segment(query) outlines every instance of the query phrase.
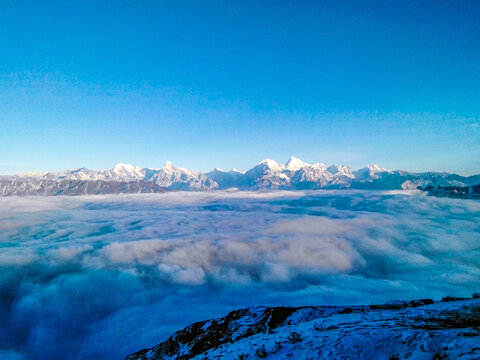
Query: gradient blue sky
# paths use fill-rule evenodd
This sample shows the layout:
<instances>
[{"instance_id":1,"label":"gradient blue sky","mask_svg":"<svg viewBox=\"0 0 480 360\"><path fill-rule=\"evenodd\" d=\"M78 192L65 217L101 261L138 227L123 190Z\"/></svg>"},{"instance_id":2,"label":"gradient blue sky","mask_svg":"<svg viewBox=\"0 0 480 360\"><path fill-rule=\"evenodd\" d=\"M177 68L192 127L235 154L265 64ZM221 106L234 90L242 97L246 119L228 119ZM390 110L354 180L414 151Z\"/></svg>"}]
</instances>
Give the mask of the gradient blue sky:
<instances>
[{"instance_id":1,"label":"gradient blue sky","mask_svg":"<svg viewBox=\"0 0 480 360\"><path fill-rule=\"evenodd\" d=\"M480 173L480 2L474 1L84 1L4 1L0 1L0 174L39 170L57 170L84 166L95 169L110 167L121 161L145 167L160 167L167 159L180 166L206 171L216 166L223 168L249 168L265 157L286 161L291 154L310 162L341 163L357 168L374 162L388 168L418 171L441 170L463 174Z\"/></svg>"}]
</instances>

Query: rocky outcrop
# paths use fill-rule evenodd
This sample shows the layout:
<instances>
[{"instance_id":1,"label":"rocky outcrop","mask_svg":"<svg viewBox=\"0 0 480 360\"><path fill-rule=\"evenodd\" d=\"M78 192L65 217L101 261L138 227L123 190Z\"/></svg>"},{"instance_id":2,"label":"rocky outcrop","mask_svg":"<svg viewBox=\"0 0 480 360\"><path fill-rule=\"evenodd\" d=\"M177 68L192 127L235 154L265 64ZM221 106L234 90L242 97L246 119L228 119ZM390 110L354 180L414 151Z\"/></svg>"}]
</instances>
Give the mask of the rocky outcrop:
<instances>
[{"instance_id":1,"label":"rocky outcrop","mask_svg":"<svg viewBox=\"0 0 480 360\"><path fill-rule=\"evenodd\" d=\"M189 359L212 348L260 333L264 333L275 328L284 323L287 318L293 313L299 310L299 308L279 307L272 308L252 308L233 311L223 318L195 323L176 333L169 338L164 342L151 349L146 349L138 352L127 357L126 360L151 360L162 359L165 357L172 357L183 360Z\"/></svg>"},{"instance_id":2,"label":"rocky outcrop","mask_svg":"<svg viewBox=\"0 0 480 360\"><path fill-rule=\"evenodd\" d=\"M420 185L417 189L428 192L428 194L432 196L443 197L455 198L470 199L480 199L480 185L468 186L463 187L455 186L437 186L430 185L422 187Z\"/></svg>"}]
</instances>

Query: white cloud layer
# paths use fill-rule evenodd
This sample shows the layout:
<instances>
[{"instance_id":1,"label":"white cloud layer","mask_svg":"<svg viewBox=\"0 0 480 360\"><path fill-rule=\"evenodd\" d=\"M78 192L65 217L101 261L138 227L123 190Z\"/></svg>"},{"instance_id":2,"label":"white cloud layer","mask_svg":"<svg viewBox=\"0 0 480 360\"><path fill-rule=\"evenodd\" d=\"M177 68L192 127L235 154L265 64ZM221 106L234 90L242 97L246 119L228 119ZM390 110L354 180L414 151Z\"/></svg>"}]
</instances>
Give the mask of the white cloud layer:
<instances>
[{"instance_id":1,"label":"white cloud layer","mask_svg":"<svg viewBox=\"0 0 480 360\"><path fill-rule=\"evenodd\" d=\"M131 352L157 343L174 331L194 321L224 315L232 309L255 305L364 304L399 299L469 295L480 288L480 202L435 198L404 192L321 191L264 193L241 192L187 193L77 197L58 197L0 198L0 353L3 358L64 359L67 353L70 359L117 359Z\"/></svg>"}]
</instances>

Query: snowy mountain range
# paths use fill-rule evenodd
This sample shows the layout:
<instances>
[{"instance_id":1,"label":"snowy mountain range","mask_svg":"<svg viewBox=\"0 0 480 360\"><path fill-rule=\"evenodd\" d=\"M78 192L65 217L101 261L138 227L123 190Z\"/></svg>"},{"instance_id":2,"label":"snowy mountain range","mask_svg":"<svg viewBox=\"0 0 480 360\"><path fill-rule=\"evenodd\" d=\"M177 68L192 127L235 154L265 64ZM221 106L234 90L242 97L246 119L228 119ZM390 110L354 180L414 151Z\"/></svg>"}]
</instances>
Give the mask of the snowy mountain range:
<instances>
[{"instance_id":1,"label":"snowy mountain range","mask_svg":"<svg viewBox=\"0 0 480 360\"><path fill-rule=\"evenodd\" d=\"M0 195L50 195L161 192L168 190L198 191L232 189L247 190L264 190L287 189L294 190L317 189L382 189L386 190L405 189L413 189L426 186L449 186L466 187L480 184L480 175L465 177L455 174L431 172L417 173L399 170L388 170L378 165L371 165L358 170L342 165L326 165L322 163L308 164L297 158L292 157L284 164L268 159L262 161L248 171L231 170L227 172L217 168L207 173L178 167L169 162L160 168L143 168L126 164L115 165L112 169L94 170L83 168L58 172L41 172L4 176L0 176Z\"/></svg>"}]
</instances>

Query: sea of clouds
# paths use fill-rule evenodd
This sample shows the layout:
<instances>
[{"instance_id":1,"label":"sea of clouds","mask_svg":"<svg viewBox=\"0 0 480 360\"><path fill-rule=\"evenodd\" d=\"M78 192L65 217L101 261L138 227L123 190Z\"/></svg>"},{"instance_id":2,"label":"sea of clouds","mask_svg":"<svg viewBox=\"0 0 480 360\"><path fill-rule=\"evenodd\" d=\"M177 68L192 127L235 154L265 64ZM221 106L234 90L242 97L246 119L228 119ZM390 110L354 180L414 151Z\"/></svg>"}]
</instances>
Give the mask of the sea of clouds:
<instances>
[{"instance_id":1,"label":"sea of clouds","mask_svg":"<svg viewBox=\"0 0 480 360\"><path fill-rule=\"evenodd\" d=\"M428 197L418 192L337 191L256 193L252 192L177 193L130 195L64 197L0 197L0 359L120 359L132 352L157 344L173 332L195 321L226 315L231 310L256 305L335 305L380 303L395 299L438 298L446 295L467 296L480 289L480 201Z\"/></svg>"}]
</instances>

